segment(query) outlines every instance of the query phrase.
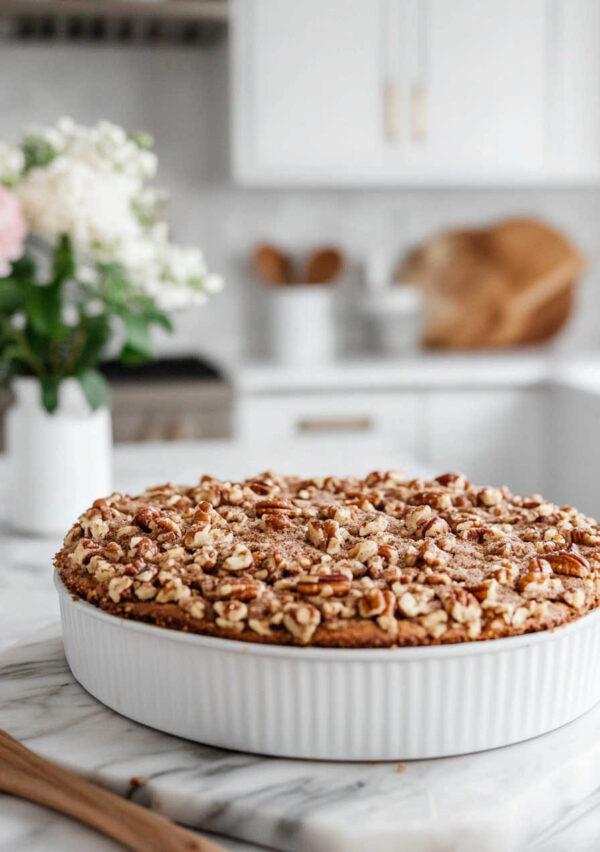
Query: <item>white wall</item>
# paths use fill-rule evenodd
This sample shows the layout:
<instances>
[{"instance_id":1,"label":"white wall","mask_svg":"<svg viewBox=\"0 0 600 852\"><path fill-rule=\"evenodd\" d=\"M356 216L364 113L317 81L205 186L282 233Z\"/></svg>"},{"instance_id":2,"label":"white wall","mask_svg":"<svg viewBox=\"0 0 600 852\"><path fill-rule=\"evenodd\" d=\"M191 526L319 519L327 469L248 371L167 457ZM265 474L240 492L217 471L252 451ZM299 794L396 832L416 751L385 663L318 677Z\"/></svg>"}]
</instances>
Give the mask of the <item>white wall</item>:
<instances>
[{"instance_id":1,"label":"white wall","mask_svg":"<svg viewBox=\"0 0 600 852\"><path fill-rule=\"evenodd\" d=\"M23 124L50 122L63 113L85 123L104 118L153 132L161 161L160 182L170 189L174 237L202 245L212 268L225 274L228 289L198 313L178 319L179 334L167 347L198 351L212 356L233 355L247 348L249 336L260 349L262 294L246 273L249 249L258 240L267 238L301 250L324 241L340 242L355 264L349 277L356 279L358 262L369 249L378 248L392 255L436 230L454 224L473 224L514 213L542 215L572 235L590 259L590 270L580 295L580 309L561 346L583 348L600 343L597 318L600 312L600 190L416 190L330 191L242 190L231 185L227 171L228 146L227 45L209 49L0 45L0 136L15 140ZM358 327L348 315L352 300L347 297L342 312L350 345L359 346Z\"/></svg>"}]
</instances>

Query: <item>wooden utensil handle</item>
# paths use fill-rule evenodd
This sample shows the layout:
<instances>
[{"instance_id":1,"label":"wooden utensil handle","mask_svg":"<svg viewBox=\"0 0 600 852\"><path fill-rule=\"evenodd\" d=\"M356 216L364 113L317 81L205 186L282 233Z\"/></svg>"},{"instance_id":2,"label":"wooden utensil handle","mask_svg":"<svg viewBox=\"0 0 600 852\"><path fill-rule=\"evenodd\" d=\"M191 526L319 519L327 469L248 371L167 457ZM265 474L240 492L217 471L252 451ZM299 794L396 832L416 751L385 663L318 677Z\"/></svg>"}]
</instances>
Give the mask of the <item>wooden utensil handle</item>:
<instances>
[{"instance_id":1,"label":"wooden utensil handle","mask_svg":"<svg viewBox=\"0 0 600 852\"><path fill-rule=\"evenodd\" d=\"M164 817L144 809L85 780L74 773L59 767L36 755L5 732L0 731L0 790L59 811L103 833L135 852L224 852L223 848L176 825Z\"/></svg>"}]
</instances>

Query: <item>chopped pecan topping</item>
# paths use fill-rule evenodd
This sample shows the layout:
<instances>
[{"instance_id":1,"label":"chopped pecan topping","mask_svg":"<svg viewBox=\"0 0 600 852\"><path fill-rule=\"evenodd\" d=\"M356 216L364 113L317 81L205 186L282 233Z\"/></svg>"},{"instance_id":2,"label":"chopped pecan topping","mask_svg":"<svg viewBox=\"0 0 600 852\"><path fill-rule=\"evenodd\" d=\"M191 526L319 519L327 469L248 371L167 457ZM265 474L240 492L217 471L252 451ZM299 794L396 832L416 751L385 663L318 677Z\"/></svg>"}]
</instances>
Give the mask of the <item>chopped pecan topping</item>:
<instances>
[{"instance_id":1,"label":"chopped pecan topping","mask_svg":"<svg viewBox=\"0 0 600 852\"><path fill-rule=\"evenodd\" d=\"M259 500L255 505L256 516L261 517L266 514L269 515L285 515L293 517L298 516L301 512L291 501L284 499Z\"/></svg>"},{"instance_id":2,"label":"chopped pecan topping","mask_svg":"<svg viewBox=\"0 0 600 852\"><path fill-rule=\"evenodd\" d=\"M324 575L304 575L299 577L296 586L297 591L302 595L311 596L321 596L325 597L346 595L350 591L351 585L351 581L345 574L339 573L333 573Z\"/></svg>"},{"instance_id":3,"label":"chopped pecan topping","mask_svg":"<svg viewBox=\"0 0 600 852\"><path fill-rule=\"evenodd\" d=\"M425 504L409 511L405 517L406 529L410 534L414 534L428 522L435 515L430 505Z\"/></svg>"},{"instance_id":4,"label":"chopped pecan topping","mask_svg":"<svg viewBox=\"0 0 600 852\"><path fill-rule=\"evenodd\" d=\"M555 573L575 577L583 578L589 576L591 571L589 562L579 553L563 551L548 554L544 557Z\"/></svg>"},{"instance_id":5,"label":"chopped pecan topping","mask_svg":"<svg viewBox=\"0 0 600 852\"><path fill-rule=\"evenodd\" d=\"M468 624L479 620L481 616L481 608L476 598L464 589L453 589L441 595L442 604L449 615L456 621L460 623Z\"/></svg>"},{"instance_id":6,"label":"chopped pecan topping","mask_svg":"<svg viewBox=\"0 0 600 852\"><path fill-rule=\"evenodd\" d=\"M384 515L379 514L374 517L367 520L359 529L359 536L368 536L383 532L387 529L387 520Z\"/></svg>"},{"instance_id":7,"label":"chopped pecan topping","mask_svg":"<svg viewBox=\"0 0 600 852\"><path fill-rule=\"evenodd\" d=\"M225 559L222 566L229 571L240 571L251 566L253 563L252 553L245 544L239 543L234 548L232 552Z\"/></svg>"},{"instance_id":8,"label":"chopped pecan topping","mask_svg":"<svg viewBox=\"0 0 600 852\"><path fill-rule=\"evenodd\" d=\"M502 502L502 494L499 489L487 487L480 490L478 496L478 500L483 506L490 507L496 506Z\"/></svg>"},{"instance_id":9,"label":"chopped pecan topping","mask_svg":"<svg viewBox=\"0 0 600 852\"><path fill-rule=\"evenodd\" d=\"M325 550L327 553L332 555L340 552L342 544L346 536L345 530L340 526L338 522L332 519L323 521L313 520L309 521L307 528L307 539L316 547Z\"/></svg>"},{"instance_id":10,"label":"chopped pecan topping","mask_svg":"<svg viewBox=\"0 0 600 852\"><path fill-rule=\"evenodd\" d=\"M448 523L442 518L438 516L434 516L419 527L416 531L416 537L420 538L437 537L447 534L450 530Z\"/></svg>"},{"instance_id":11,"label":"chopped pecan topping","mask_svg":"<svg viewBox=\"0 0 600 852\"><path fill-rule=\"evenodd\" d=\"M108 585L108 595L114 603L119 603L121 599L129 590L133 584L133 581L128 577L116 577L111 579Z\"/></svg>"},{"instance_id":12,"label":"chopped pecan topping","mask_svg":"<svg viewBox=\"0 0 600 852\"><path fill-rule=\"evenodd\" d=\"M358 609L361 616L368 618L381 615L386 608L386 599L383 592L380 589L375 588L371 589L367 589L359 600L358 605Z\"/></svg>"},{"instance_id":13,"label":"chopped pecan topping","mask_svg":"<svg viewBox=\"0 0 600 852\"><path fill-rule=\"evenodd\" d=\"M447 473L437 477L435 481L441 485L457 491L463 491L466 484L466 479L461 473Z\"/></svg>"},{"instance_id":14,"label":"chopped pecan topping","mask_svg":"<svg viewBox=\"0 0 600 852\"><path fill-rule=\"evenodd\" d=\"M277 531L282 531L291 528L291 524L285 514L278 513L276 514L263 514L262 517L263 524L266 529L271 529Z\"/></svg>"},{"instance_id":15,"label":"chopped pecan topping","mask_svg":"<svg viewBox=\"0 0 600 852\"><path fill-rule=\"evenodd\" d=\"M240 633L244 627L244 622L248 615L248 609L246 604L238 600L220 601L214 604L214 610L217 616L216 620L216 624L223 629L228 630L233 630Z\"/></svg>"},{"instance_id":16,"label":"chopped pecan topping","mask_svg":"<svg viewBox=\"0 0 600 852\"><path fill-rule=\"evenodd\" d=\"M504 488L474 486L458 473L443 474L434 480L412 479L390 471L375 471L363 479L331 477L304 479L267 472L238 483L205 476L192 488L163 483L134 498L116 493L96 501L71 528L55 561L69 590L124 617L139 618L165 626L249 640L304 644L414 644L485 639L556 626L600 605L600 525L570 506L558 506L537 495L521 498Z\"/></svg>"},{"instance_id":17,"label":"chopped pecan topping","mask_svg":"<svg viewBox=\"0 0 600 852\"><path fill-rule=\"evenodd\" d=\"M413 618L417 616L430 611L435 594L432 588L424 587L412 587L408 591L399 590L400 595L398 601L398 606L401 612L408 617Z\"/></svg>"},{"instance_id":18,"label":"chopped pecan topping","mask_svg":"<svg viewBox=\"0 0 600 852\"><path fill-rule=\"evenodd\" d=\"M292 635L296 639L302 644L307 644L320 623L321 617L319 610L315 607L307 603L303 604L291 603L285 607L283 619L283 625Z\"/></svg>"},{"instance_id":19,"label":"chopped pecan topping","mask_svg":"<svg viewBox=\"0 0 600 852\"><path fill-rule=\"evenodd\" d=\"M378 545L375 541L369 540L363 540L357 542L349 552L349 557L360 562L366 562L370 559L378 554Z\"/></svg>"}]
</instances>

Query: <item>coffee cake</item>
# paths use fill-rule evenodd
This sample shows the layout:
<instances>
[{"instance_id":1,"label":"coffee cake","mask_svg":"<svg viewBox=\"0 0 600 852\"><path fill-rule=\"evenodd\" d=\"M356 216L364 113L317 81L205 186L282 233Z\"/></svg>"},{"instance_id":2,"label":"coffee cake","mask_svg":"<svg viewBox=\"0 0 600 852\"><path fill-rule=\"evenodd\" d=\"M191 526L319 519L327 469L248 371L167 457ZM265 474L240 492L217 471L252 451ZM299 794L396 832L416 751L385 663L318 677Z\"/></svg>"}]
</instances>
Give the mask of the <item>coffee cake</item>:
<instances>
[{"instance_id":1,"label":"coffee cake","mask_svg":"<svg viewBox=\"0 0 600 852\"><path fill-rule=\"evenodd\" d=\"M335 477L304 479L266 473L238 483L205 476L193 488L164 483L136 497L117 494L97 500L71 528L54 562L69 592L112 614L168 628L251 642L342 647L414 646L500 638L554 627L582 616L600 602L600 526L570 506L559 507L538 496L516 497L506 488L473 486L460 474L444 474L433 480L410 479L396 472L373 472L363 479Z\"/></svg>"}]
</instances>

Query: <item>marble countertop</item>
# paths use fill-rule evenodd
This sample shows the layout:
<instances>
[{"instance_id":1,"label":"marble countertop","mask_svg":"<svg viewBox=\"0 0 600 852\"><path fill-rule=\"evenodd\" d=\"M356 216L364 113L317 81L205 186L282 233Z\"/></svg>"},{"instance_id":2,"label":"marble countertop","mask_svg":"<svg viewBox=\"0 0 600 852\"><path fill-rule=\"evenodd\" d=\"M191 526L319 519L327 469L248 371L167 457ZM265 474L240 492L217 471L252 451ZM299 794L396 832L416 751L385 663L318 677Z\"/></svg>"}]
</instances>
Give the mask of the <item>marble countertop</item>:
<instances>
[{"instance_id":1,"label":"marble countertop","mask_svg":"<svg viewBox=\"0 0 600 852\"><path fill-rule=\"evenodd\" d=\"M568 837L574 849L583 849L581 827L571 811L595 806L600 774L600 708L547 736L504 749L438 760L351 763L280 759L219 749L179 739L134 723L103 706L77 684L69 670L56 624L30 640L0 655L0 726L43 755L75 769L116 792L193 827L291 852L396 852L397 848L427 852L511 852L515 850L559 850Z\"/></svg>"},{"instance_id":2,"label":"marble countertop","mask_svg":"<svg viewBox=\"0 0 600 852\"><path fill-rule=\"evenodd\" d=\"M209 772L210 782L195 806L212 807L217 817L199 824L278 848L327 851L348 848L334 831L327 843L325 817L352 823L358 813L357 830L381 816L380 792L372 799L373 790L385 792L386 821L391 824L402 809L423 827L411 835L410 845L397 845L411 852L481 852L481 830L490 841L485 848L499 852L592 852L600 847L600 711L599 707L571 725L537 740L478 756L409 763L399 776L397 767L281 761L239 756L259 767L262 798L253 796L257 773L238 771L234 753L221 753L233 773L217 780ZM61 665L57 603L49 568L58 540L20 538L0 525L0 648L1 660L23 660L23 642L31 643L37 630L44 625L55 645L48 647ZM196 444L120 447L115 454L115 487L135 492L150 482L168 479L190 481L191 471L210 471L222 476L244 475L268 466L289 468L290 447L270 447L268 461L261 450L220 442ZM42 852L117 849L114 844L52 812L0 795L0 852ZM46 718L35 702L35 690L6 709L0 697L0 721L44 754L55 756L56 741L41 735L40 721ZM297 446L293 466L300 472L342 471L348 465L343 453L325 448L321 459ZM365 468L382 467L416 469L409 461L390 457L384 448L374 446L364 457ZM299 827L296 837L279 846L272 824L274 819ZM93 760L63 751L64 762L100 771L100 781L111 782ZM226 791L228 803L234 798L233 823L220 816L218 790ZM218 837L226 849L238 851L262 848ZM143 736L158 740L163 736L114 717ZM183 752L197 754L200 775L203 751L217 751L187 744ZM341 785L348 790L338 803L332 792ZM92 700L73 682L79 700ZM63 667L61 684L71 677Z\"/></svg>"},{"instance_id":3,"label":"marble countertop","mask_svg":"<svg viewBox=\"0 0 600 852\"><path fill-rule=\"evenodd\" d=\"M310 364L287 365L275 363L267 360L228 364L226 371L235 389L243 393L266 393L335 390L335 391L386 390L435 387L466 387L531 386L547 378L551 365L556 362L556 356L546 349L528 349L503 353L444 353L418 352L395 358L383 356L352 356L319 364L318 371Z\"/></svg>"},{"instance_id":4,"label":"marble countertop","mask_svg":"<svg viewBox=\"0 0 600 852\"><path fill-rule=\"evenodd\" d=\"M600 355L595 352L570 353L546 347L500 352L440 353L420 351L395 358L378 355L354 355L319 364L317 371L312 364L287 365L265 360L231 362L225 365L227 375L234 388L242 394L289 393L335 391L375 391L510 387L530 387L545 382L600 390Z\"/></svg>"}]
</instances>

